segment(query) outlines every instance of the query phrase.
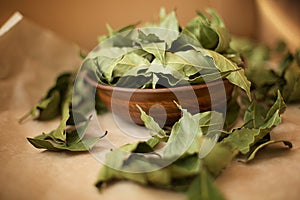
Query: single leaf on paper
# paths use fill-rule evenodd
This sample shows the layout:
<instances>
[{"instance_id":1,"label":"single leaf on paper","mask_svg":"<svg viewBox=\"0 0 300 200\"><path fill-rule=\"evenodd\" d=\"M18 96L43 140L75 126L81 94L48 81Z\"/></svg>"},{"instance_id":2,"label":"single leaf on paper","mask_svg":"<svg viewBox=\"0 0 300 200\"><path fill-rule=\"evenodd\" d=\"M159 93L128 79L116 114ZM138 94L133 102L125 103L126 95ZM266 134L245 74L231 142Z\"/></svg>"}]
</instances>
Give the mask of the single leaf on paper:
<instances>
[{"instance_id":1,"label":"single leaf on paper","mask_svg":"<svg viewBox=\"0 0 300 200\"><path fill-rule=\"evenodd\" d=\"M37 148L46 149L52 151L66 151L64 150L71 151L86 151L91 149L101 138L102 137L96 137L94 138L90 138L84 139L76 143L71 143L70 145L66 145L65 143L60 144L50 140L46 140L34 138L27 138L27 139L33 146Z\"/></svg>"},{"instance_id":2,"label":"single leaf on paper","mask_svg":"<svg viewBox=\"0 0 300 200\"><path fill-rule=\"evenodd\" d=\"M273 105L269 110L265 116L259 113L255 106L254 107L255 103L253 103L249 106L245 115L245 119L250 121L245 122L245 126L234 130L232 132L227 138L223 139L222 143L225 143L232 146L234 148L238 149L241 153L245 154L249 152L251 147L257 142L263 139L266 135L270 133L273 128L281 123L281 114L285 111L286 106L278 90L278 97L276 101Z\"/></svg>"},{"instance_id":3,"label":"single leaf on paper","mask_svg":"<svg viewBox=\"0 0 300 200\"><path fill-rule=\"evenodd\" d=\"M42 121L44 121L52 119L56 117L61 114L61 108L62 104L65 94L65 90L67 89L68 85L71 80L71 73L63 73L57 77L55 85L51 87L47 93L47 95L36 105L30 110L30 112L23 116L19 121L22 122L30 116L35 119Z\"/></svg>"},{"instance_id":4,"label":"single leaf on paper","mask_svg":"<svg viewBox=\"0 0 300 200\"><path fill-rule=\"evenodd\" d=\"M248 162L254 159L258 151L259 151L263 148L269 145L277 143L282 143L289 148L293 148L291 147L293 146L291 142L284 140L271 140L269 141L268 141L260 145L254 149L248 157L247 156L246 162Z\"/></svg>"},{"instance_id":5,"label":"single leaf on paper","mask_svg":"<svg viewBox=\"0 0 300 200\"><path fill-rule=\"evenodd\" d=\"M28 138L28 140L31 144L37 148L42 148L47 149L53 151L60 151L64 150L71 151L86 151L93 147L103 136L88 138L84 138L90 119L86 118L85 115L87 113L82 113L76 110L72 110L72 103L73 83L68 76L66 80L61 78L62 76L58 79L57 84L58 86L55 88L60 88L60 94L63 94L63 98L60 103L60 107L61 119L59 124L57 128L53 130L46 134L44 133L33 138ZM73 87L80 87L80 83L79 85ZM56 91L56 89L52 89L52 91Z\"/></svg>"},{"instance_id":6,"label":"single leaf on paper","mask_svg":"<svg viewBox=\"0 0 300 200\"><path fill-rule=\"evenodd\" d=\"M106 135L106 132L104 135L96 137L84 138L90 119L86 119L86 121L80 123L80 125L74 126L72 128L71 124L68 128L63 128L63 132L66 136L66 140L64 141L57 137L59 129L59 128L56 129L47 134L44 134L44 133L33 138L27 138L27 139L31 144L37 148L41 148L46 149L52 151L60 151L64 150L71 151L86 151L91 149L100 139Z\"/></svg>"}]
</instances>

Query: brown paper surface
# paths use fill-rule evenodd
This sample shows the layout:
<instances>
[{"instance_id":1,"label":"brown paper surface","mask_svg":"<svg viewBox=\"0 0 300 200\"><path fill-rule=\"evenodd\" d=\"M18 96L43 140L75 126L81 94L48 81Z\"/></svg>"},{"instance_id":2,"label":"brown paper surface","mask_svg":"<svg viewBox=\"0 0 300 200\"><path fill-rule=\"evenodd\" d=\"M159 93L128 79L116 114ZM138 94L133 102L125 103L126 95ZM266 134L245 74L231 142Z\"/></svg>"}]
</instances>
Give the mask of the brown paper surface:
<instances>
[{"instance_id":1,"label":"brown paper surface","mask_svg":"<svg viewBox=\"0 0 300 200\"><path fill-rule=\"evenodd\" d=\"M54 82L57 75L66 70L74 70L80 66L79 48L75 45L34 24L27 19L23 19L0 38L0 155L0 199L41 199L45 200L56 199L103 199L110 200L121 199L142 200L159 199L170 199L174 200L185 199L183 194L141 186L127 181L122 181L109 186L100 193L94 185L101 165L90 153L84 153L52 152L35 149L26 141L26 137L32 137L41 133L50 131L58 125L58 119L47 122L29 121L23 124L18 124L18 119L34 105ZM272 137L293 141L294 148L288 150L280 145L274 145L266 148L264 152L258 154L257 159L247 165L234 160L216 181L217 185L227 198L232 200L251 199L273 199L279 200L283 199L296 200L300 199L300 122L300 105L289 105L283 119L283 123L273 131ZM104 127L111 133L111 140L118 140L118 127L113 124L112 115L110 113L97 117ZM126 140L126 136L120 140Z\"/></svg>"}]
</instances>

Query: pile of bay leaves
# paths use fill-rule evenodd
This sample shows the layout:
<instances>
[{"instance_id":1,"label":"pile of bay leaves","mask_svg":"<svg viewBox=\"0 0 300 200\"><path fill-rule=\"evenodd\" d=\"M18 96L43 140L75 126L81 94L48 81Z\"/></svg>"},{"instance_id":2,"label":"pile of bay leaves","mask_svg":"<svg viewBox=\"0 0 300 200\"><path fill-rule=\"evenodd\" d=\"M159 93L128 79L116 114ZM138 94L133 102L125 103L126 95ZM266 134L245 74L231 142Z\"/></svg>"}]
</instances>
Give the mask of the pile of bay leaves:
<instances>
[{"instance_id":1,"label":"pile of bay leaves","mask_svg":"<svg viewBox=\"0 0 300 200\"><path fill-rule=\"evenodd\" d=\"M159 188L169 189L186 193L188 199L225 199L214 185L214 180L222 171L238 154L244 156L244 161L248 162L254 158L257 152L267 145L279 142L291 148L292 144L288 141L275 141L270 139L270 131L281 122L281 115L286 107L284 97L289 101L300 101L300 61L299 51L292 55L282 43L274 50L250 41L237 39L232 40L221 18L213 10L208 10L208 14L200 12L184 27L179 25L174 11L168 14L162 9L160 15L160 24L148 24L141 28L131 25L117 31L112 30L108 25L109 35L100 37L99 41L103 48L96 48L88 55L84 59L82 66L99 83L113 86L146 88L175 87L187 84L198 84L225 78L237 86L227 106L226 119L222 114L215 111L208 111L193 115L179 105L177 105L182 112L182 118L172 126L166 129L161 127L148 115L141 109L141 118L153 136L148 140L124 145L106 154L106 165L101 168L96 185L100 190L110 182L124 179ZM30 111L29 115L38 120L47 120L61 115L61 120L58 128L48 133L44 133L28 140L33 146L54 151L86 151L91 149L106 133L98 137L86 137L86 130L89 124L90 117L86 115L88 109L76 110L74 104L82 106L89 91L79 81L74 85L75 74L67 73L59 76L55 84L41 101ZM199 152L205 136L216 130L221 134L217 143L206 156L201 157ZM99 115L106 110L97 96L95 107ZM276 57L282 57L282 61L272 62L272 69L270 66L273 50L276 51ZM223 128L217 130L212 127L211 121L218 121ZM154 150L161 145L166 148L160 155ZM242 118L244 123L239 127L234 127L237 120ZM83 95L76 99L72 99L76 92ZM243 68L244 58L247 68ZM212 115L218 120L213 120Z\"/></svg>"}]
</instances>

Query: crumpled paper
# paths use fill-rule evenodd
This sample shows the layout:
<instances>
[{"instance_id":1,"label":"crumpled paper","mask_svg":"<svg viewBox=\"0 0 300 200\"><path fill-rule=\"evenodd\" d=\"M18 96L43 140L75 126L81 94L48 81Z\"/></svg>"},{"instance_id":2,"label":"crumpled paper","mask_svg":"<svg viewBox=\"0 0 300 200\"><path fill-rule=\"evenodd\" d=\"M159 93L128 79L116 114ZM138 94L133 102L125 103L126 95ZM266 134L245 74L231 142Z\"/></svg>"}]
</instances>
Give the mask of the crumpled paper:
<instances>
[{"instance_id":1,"label":"crumpled paper","mask_svg":"<svg viewBox=\"0 0 300 200\"><path fill-rule=\"evenodd\" d=\"M113 199L142 199L146 200L155 199L185 199L184 194L150 188L127 182L118 182L105 189L100 193L94 185L101 164L89 153L82 153L52 152L35 149L27 142L26 137L32 137L41 133L50 131L58 125L58 119L47 122L40 122L30 120L23 124L18 124L18 119L25 113L44 95L46 90L53 84L57 75L65 70L75 70L80 66L79 47L75 45L21 16L12 27L0 36L0 153L0 199ZM274 145L266 148L264 152L259 153L256 159L248 164L244 164L237 161L232 162L217 180L216 183L227 199L237 200L244 199L273 199L279 200L283 199L296 200L300 199L300 126L299 122L300 116L300 105L289 105L287 110L283 117L283 123L274 129L272 138L291 140L294 146L290 151L280 145ZM120 131L116 125L112 123L112 115L108 113L98 117L104 128L113 134ZM111 136L111 140L118 140L118 137Z\"/></svg>"}]
</instances>

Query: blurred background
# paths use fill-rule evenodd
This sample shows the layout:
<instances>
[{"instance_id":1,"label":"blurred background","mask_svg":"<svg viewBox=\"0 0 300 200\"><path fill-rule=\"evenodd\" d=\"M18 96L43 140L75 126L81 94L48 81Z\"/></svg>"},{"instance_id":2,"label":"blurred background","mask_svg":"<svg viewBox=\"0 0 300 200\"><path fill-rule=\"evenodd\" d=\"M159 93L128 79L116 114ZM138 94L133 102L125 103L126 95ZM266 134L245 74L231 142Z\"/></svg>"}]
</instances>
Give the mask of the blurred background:
<instances>
[{"instance_id":1,"label":"blurred background","mask_svg":"<svg viewBox=\"0 0 300 200\"><path fill-rule=\"evenodd\" d=\"M213 0L123 0L67 0L63 1L59 0L0 0L0 26L16 11L20 12L25 16L38 24L79 45L83 48L89 50L96 46L97 42L97 36L107 33L106 24L110 24L115 30L131 23L153 21L158 20L158 15L160 7L165 7L167 11L176 10L180 24L184 26L191 19L196 16L196 10L204 10L208 7L215 9L221 15L232 34L249 37L268 43L272 43L276 39L281 38L287 41L292 49L293 48L300 45L300 1L296 0Z\"/></svg>"}]
</instances>

